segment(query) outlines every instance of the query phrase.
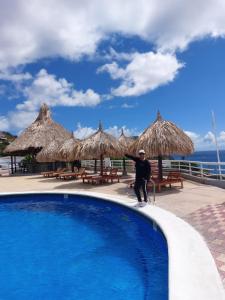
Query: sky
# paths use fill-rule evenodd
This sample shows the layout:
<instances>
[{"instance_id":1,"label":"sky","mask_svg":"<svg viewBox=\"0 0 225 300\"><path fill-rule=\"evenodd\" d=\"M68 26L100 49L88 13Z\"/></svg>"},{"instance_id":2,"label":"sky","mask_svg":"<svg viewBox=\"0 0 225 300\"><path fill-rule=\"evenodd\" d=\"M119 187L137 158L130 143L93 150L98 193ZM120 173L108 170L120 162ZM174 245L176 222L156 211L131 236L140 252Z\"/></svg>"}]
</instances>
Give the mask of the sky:
<instances>
[{"instance_id":1,"label":"sky","mask_svg":"<svg viewBox=\"0 0 225 300\"><path fill-rule=\"evenodd\" d=\"M122 127L126 135L138 135L155 120L158 109L164 119L172 121L192 138L196 150L211 150L215 148L211 114L213 109L216 119L216 131L220 148L225 150L225 0L163 0L160 6L158 0L82 0L47 1L0 0L0 131L8 131L19 135L36 117L41 104L45 102L51 109L53 119L75 134L79 138L83 138L94 132L101 120L106 131L119 136Z\"/></svg>"}]
</instances>

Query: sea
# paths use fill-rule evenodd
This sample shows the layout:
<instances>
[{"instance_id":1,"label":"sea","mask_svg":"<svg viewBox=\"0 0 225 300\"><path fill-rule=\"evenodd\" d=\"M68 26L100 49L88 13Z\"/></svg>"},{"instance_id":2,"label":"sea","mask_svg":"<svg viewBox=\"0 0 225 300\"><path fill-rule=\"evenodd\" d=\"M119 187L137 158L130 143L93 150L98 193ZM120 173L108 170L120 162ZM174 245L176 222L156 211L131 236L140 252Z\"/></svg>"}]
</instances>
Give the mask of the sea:
<instances>
[{"instance_id":1,"label":"sea","mask_svg":"<svg viewBox=\"0 0 225 300\"><path fill-rule=\"evenodd\" d=\"M204 162L217 162L217 155L216 151L197 151L192 154L193 155L183 156L173 156L174 159L183 160L197 161ZM225 150L220 150L219 152L220 156L220 160L221 162L225 162Z\"/></svg>"}]
</instances>

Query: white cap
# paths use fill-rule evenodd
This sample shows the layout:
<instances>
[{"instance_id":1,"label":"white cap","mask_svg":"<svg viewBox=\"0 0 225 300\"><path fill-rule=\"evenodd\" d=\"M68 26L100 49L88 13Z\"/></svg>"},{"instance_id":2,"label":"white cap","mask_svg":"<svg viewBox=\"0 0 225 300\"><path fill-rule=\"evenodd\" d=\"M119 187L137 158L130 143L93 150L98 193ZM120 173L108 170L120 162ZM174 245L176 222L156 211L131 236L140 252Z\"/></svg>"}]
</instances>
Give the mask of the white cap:
<instances>
[{"instance_id":1,"label":"white cap","mask_svg":"<svg viewBox=\"0 0 225 300\"><path fill-rule=\"evenodd\" d=\"M145 152L142 148L140 151L139 149L139 154L145 154Z\"/></svg>"}]
</instances>

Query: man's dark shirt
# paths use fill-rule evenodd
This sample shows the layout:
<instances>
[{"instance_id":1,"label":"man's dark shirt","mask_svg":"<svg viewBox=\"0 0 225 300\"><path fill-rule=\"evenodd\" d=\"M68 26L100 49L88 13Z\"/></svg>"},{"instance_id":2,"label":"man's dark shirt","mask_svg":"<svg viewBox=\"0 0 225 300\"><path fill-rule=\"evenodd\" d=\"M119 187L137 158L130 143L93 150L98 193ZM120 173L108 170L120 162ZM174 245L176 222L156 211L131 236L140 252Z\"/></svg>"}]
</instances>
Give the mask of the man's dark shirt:
<instances>
[{"instance_id":1,"label":"man's dark shirt","mask_svg":"<svg viewBox=\"0 0 225 300\"><path fill-rule=\"evenodd\" d=\"M131 159L137 163L135 164L136 170L136 180L144 179L148 181L149 181L151 173L151 167L149 161L145 159L143 160L142 160L138 157L133 156L128 154L125 154L126 157L130 159Z\"/></svg>"}]
</instances>

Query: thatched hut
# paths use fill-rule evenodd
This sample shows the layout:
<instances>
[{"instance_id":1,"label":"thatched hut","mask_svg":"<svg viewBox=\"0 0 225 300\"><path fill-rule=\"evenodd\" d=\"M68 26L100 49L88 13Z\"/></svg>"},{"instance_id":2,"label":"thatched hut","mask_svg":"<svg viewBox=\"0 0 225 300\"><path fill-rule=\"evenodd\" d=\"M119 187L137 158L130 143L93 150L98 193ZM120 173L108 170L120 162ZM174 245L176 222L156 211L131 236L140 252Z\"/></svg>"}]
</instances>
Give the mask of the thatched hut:
<instances>
[{"instance_id":1,"label":"thatched hut","mask_svg":"<svg viewBox=\"0 0 225 300\"><path fill-rule=\"evenodd\" d=\"M169 121L163 120L159 112L158 113L157 118L154 123L143 132L139 137L131 146L130 151L137 154L139 149L144 149L147 157L158 157L159 175L159 179L162 180L162 156L167 156L175 154L184 155L188 155L194 152L194 146L192 140L185 134L183 130L179 128L173 123Z\"/></svg>"},{"instance_id":2,"label":"thatched hut","mask_svg":"<svg viewBox=\"0 0 225 300\"><path fill-rule=\"evenodd\" d=\"M118 140L120 144L121 148L122 148L124 153L127 152L130 147L134 141L134 138L126 136L124 133L123 129L122 128L121 134ZM124 158L123 156L123 175L127 175L126 166L125 156Z\"/></svg>"},{"instance_id":3,"label":"thatched hut","mask_svg":"<svg viewBox=\"0 0 225 300\"><path fill-rule=\"evenodd\" d=\"M95 159L100 158L101 164L101 175L103 171L103 160L104 156L113 157L117 157L121 156L122 152L122 149L117 139L113 136L103 131L103 127L100 121L99 128L93 135L92 133L92 135L81 142L78 153L78 157L81 159Z\"/></svg>"},{"instance_id":4,"label":"thatched hut","mask_svg":"<svg viewBox=\"0 0 225 300\"><path fill-rule=\"evenodd\" d=\"M58 150L57 156L58 160L69 162L73 162L74 160L79 159L78 154L78 148L81 142L72 135L71 137L62 144L60 146Z\"/></svg>"},{"instance_id":5,"label":"thatched hut","mask_svg":"<svg viewBox=\"0 0 225 300\"><path fill-rule=\"evenodd\" d=\"M36 160L39 162L55 162L59 159L57 158L59 149L63 142L61 140L57 140L55 139L49 143L46 147L42 148L42 149L36 156Z\"/></svg>"},{"instance_id":6,"label":"thatched hut","mask_svg":"<svg viewBox=\"0 0 225 300\"><path fill-rule=\"evenodd\" d=\"M46 147L52 140L59 141L63 141L70 138L70 133L60 125L52 120L50 111L47 105L43 104L40 109L38 116L34 122L26 129L22 133L19 137L14 140L11 144L6 147L5 153L12 155L22 155L31 154L36 155L41 149Z\"/></svg>"}]
</instances>

